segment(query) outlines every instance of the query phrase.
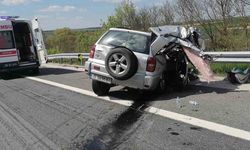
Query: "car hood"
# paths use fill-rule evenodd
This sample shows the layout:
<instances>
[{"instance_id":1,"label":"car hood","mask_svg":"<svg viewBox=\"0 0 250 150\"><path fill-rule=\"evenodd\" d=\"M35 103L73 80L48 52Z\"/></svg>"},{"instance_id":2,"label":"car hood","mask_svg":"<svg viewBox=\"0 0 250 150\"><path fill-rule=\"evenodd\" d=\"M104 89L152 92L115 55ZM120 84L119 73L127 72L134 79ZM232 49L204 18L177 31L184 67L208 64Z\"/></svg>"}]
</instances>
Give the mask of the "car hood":
<instances>
[{"instance_id":1,"label":"car hood","mask_svg":"<svg viewBox=\"0 0 250 150\"><path fill-rule=\"evenodd\" d=\"M152 32L158 36L170 35L180 37L182 37L182 31L185 30L186 30L186 28L182 26L178 26L166 25L167 26L152 27L150 29Z\"/></svg>"}]
</instances>

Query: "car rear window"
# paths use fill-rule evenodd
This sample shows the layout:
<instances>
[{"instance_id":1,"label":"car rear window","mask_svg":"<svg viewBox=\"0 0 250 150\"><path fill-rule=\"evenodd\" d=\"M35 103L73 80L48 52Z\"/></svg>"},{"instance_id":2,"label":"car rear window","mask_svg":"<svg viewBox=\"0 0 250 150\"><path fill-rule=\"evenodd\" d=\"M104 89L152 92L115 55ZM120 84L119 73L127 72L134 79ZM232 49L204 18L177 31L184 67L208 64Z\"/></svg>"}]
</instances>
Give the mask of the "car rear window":
<instances>
[{"instance_id":1,"label":"car rear window","mask_svg":"<svg viewBox=\"0 0 250 150\"><path fill-rule=\"evenodd\" d=\"M12 31L0 31L0 49L10 49L15 48L13 37Z\"/></svg>"},{"instance_id":2,"label":"car rear window","mask_svg":"<svg viewBox=\"0 0 250 150\"><path fill-rule=\"evenodd\" d=\"M117 47L118 46L122 46L127 48L133 51L141 53L148 54L149 52L149 48L150 36L148 36L141 34L131 32L119 31L113 31L111 30L103 37L99 43L100 44Z\"/></svg>"}]
</instances>

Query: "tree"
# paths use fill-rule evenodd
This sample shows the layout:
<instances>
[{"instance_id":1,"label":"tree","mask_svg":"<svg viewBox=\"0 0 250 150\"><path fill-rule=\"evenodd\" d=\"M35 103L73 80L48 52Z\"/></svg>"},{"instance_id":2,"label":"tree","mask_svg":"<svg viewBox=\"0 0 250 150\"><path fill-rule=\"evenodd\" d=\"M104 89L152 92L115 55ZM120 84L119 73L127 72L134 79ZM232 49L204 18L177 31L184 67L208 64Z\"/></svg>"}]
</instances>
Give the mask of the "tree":
<instances>
[{"instance_id":1,"label":"tree","mask_svg":"<svg viewBox=\"0 0 250 150\"><path fill-rule=\"evenodd\" d=\"M248 38L249 40L248 34L248 30L249 20L247 16L247 5L250 5L250 3L246 0L235 0L235 8L237 13L240 17L240 22L239 26L240 24L241 28L242 26L245 32L245 38L247 39L246 44L246 49L248 49Z\"/></svg>"},{"instance_id":2,"label":"tree","mask_svg":"<svg viewBox=\"0 0 250 150\"><path fill-rule=\"evenodd\" d=\"M48 47L52 49L58 50L60 52L71 52L75 50L76 40L76 34L71 29L67 28L62 28L64 29L58 29L54 31L53 35L49 36L46 41Z\"/></svg>"},{"instance_id":3,"label":"tree","mask_svg":"<svg viewBox=\"0 0 250 150\"><path fill-rule=\"evenodd\" d=\"M166 0L160 8L159 10L160 12L161 20L160 24L163 25L171 24L174 23L175 19L175 15L174 11L176 11L172 8L174 7Z\"/></svg>"},{"instance_id":4,"label":"tree","mask_svg":"<svg viewBox=\"0 0 250 150\"><path fill-rule=\"evenodd\" d=\"M108 16L108 20L105 24L104 22L104 27L107 29L111 27L123 27L138 30L148 31L149 27L156 26L165 25L173 23L175 18L172 7L168 1L166 0L163 4L162 6L157 6L145 7L140 9L135 7L134 3L130 0L123 0L120 5L116 8L115 13L113 16Z\"/></svg>"},{"instance_id":5,"label":"tree","mask_svg":"<svg viewBox=\"0 0 250 150\"><path fill-rule=\"evenodd\" d=\"M176 6L176 7L178 11L179 19L180 17L183 21L184 19L185 24L198 26L202 28L208 36L211 42L211 44L212 48L216 48L231 49L235 48L235 39L233 39L233 34L230 29L233 25L235 20L237 19L234 18L239 16L239 12L237 10L235 6L237 6L239 1L246 1L244 0L184 0L178 0ZM246 6L240 5L244 8Z\"/></svg>"},{"instance_id":6,"label":"tree","mask_svg":"<svg viewBox=\"0 0 250 150\"><path fill-rule=\"evenodd\" d=\"M123 27L127 28L136 29L141 28L137 25L139 25L139 22L136 10L134 3L130 0L123 0L119 6L115 9L115 15L111 16L108 17L108 19L107 23L104 23L104 25L106 28L115 27Z\"/></svg>"}]
</instances>

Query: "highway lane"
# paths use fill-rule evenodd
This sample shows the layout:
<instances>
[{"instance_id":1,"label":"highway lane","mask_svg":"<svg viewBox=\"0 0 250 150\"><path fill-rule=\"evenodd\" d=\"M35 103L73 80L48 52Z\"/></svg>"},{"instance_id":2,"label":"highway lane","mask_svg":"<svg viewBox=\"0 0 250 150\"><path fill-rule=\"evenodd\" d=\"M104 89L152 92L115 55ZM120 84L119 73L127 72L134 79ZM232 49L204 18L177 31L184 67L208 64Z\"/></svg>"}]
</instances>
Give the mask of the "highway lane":
<instances>
[{"instance_id":1,"label":"highway lane","mask_svg":"<svg viewBox=\"0 0 250 150\"><path fill-rule=\"evenodd\" d=\"M240 90L236 91L232 88L238 88L235 86L233 86L229 83L222 81L218 81L215 85L223 85L225 89L192 85L188 86L187 88L180 92L175 91L170 88L165 93L160 95L155 93L148 93L147 100L152 102L152 106L166 110L168 110L179 113L202 119L218 123L245 130L250 131L250 95L250 91ZM60 83L63 84L91 91L91 82L86 74L80 69L72 69L72 70L60 68L61 67L54 68L50 65L41 70L41 75L40 73L39 78ZM134 100L138 95L136 90L130 89L125 89L122 87L116 87L111 89L110 95L119 99L123 99ZM192 111L192 105L189 104L189 101L196 101L199 103L199 107L198 111ZM177 108L176 103L176 98L180 96L182 103L183 107L181 109Z\"/></svg>"},{"instance_id":2,"label":"highway lane","mask_svg":"<svg viewBox=\"0 0 250 150\"><path fill-rule=\"evenodd\" d=\"M235 92L214 89L210 89L206 92L206 88L196 88L192 86L188 88L187 92L171 92L158 96L152 93L145 94L141 99L136 98L136 91L129 89L115 88L110 94L115 97L131 99L133 103L132 107L127 107L112 103L59 88L40 83L23 78L14 77L0 80L1 109L4 105L6 110L0 111L0 114L6 116L4 112L8 110L12 111L13 120L23 119L21 127L24 133L17 133L20 137L24 136L28 144L22 144L23 148L28 145L30 147L38 145L46 145L44 149L50 148L56 145L60 148L71 149L109 149L113 148L122 149L250 149L249 141L242 140L176 121L155 115L144 111L148 106L156 106L181 113L188 113L195 115L200 118L205 117L202 112L209 109L210 105L203 103L198 111L192 111L186 102L190 99L194 99L198 97L203 97L202 101L206 101L205 96L212 99L221 94L221 97L233 93L225 98L229 99ZM81 72L62 70L44 68L38 78L42 78L82 88L89 89L89 81L85 75ZM182 109L177 109L174 100L177 95L183 98L186 106ZM249 103L241 100L247 97L248 92L240 92L243 96L236 100L241 103L240 107ZM245 130L249 129L249 125L247 125L248 118L243 118L240 123ZM214 120L225 118L237 118L229 113L227 117L216 115ZM0 135L6 135L4 131L6 125L0 125L2 127ZM14 137L9 137L4 140L15 141ZM28 134L31 134L33 140L29 140ZM31 130L27 130L27 126L35 128ZM232 125L228 120L226 125ZM37 131L39 131L40 136L37 136ZM6 146L6 141L1 143ZM2 142L4 136L0 136ZM234 113L240 110L233 110ZM239 111L238 116L242 117ZM236 124L235 127L241 127ZM215 112L209 111L213 114ZM235 103L229 105L235 105ZM19 132L19 130L14 131Z\"/></svg>"}]
</instances>

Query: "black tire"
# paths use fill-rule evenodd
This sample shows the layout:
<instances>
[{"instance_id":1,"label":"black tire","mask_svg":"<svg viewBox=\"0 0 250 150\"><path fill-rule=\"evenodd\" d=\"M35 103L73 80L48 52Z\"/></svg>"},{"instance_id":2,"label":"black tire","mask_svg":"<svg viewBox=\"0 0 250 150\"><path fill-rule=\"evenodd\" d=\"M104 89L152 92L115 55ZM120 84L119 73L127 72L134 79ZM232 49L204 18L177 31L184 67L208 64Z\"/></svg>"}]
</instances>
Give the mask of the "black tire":
<instances>
[{"instance_id":1,"label":"black tire","mask_svg":"<svg viewBox=\"0 0 250 150\"><path fill-rule=\"evenodd\" d=\"M96 80L92 80L92 89L96 95L100 96L104 96L108 94L111 86L110 85Z\"/></svg>"},{"instance_id":2,"label":"black tire","mask_svg":"<svg viewBox=\"0 0 250 150\"><path fill-rule=\"evenodd\" d=\"M180 91L187 86L189 82L188 71L188 60L185 54L183 53L179 53L176 59L176 82L175 89L179 91Z\"/></svg>"},{"instance_id":3,"label":"black tire","mask_svg":"<svg viewBox=\"0 0 250 150\"><path fill-rule=\"evenodd\" d=\"M130 78L137 72L138 66L138 62L137 58L133 53L132 51L128 49L123 47L119 47L119 48L112 49L106 56L105 65L107 72L114 78L118 80L126 80ZM126 67L126 69L124 69L125 67L121 67L123 64L123 66L125 65ZM109 65L111 64L112 62L114 66ZM122 59L123 58L126 60L121 61ZM116 55L116 60L115 58ZM120 69L117 69L118 68Z\"/></svg>"}]
</instances>

